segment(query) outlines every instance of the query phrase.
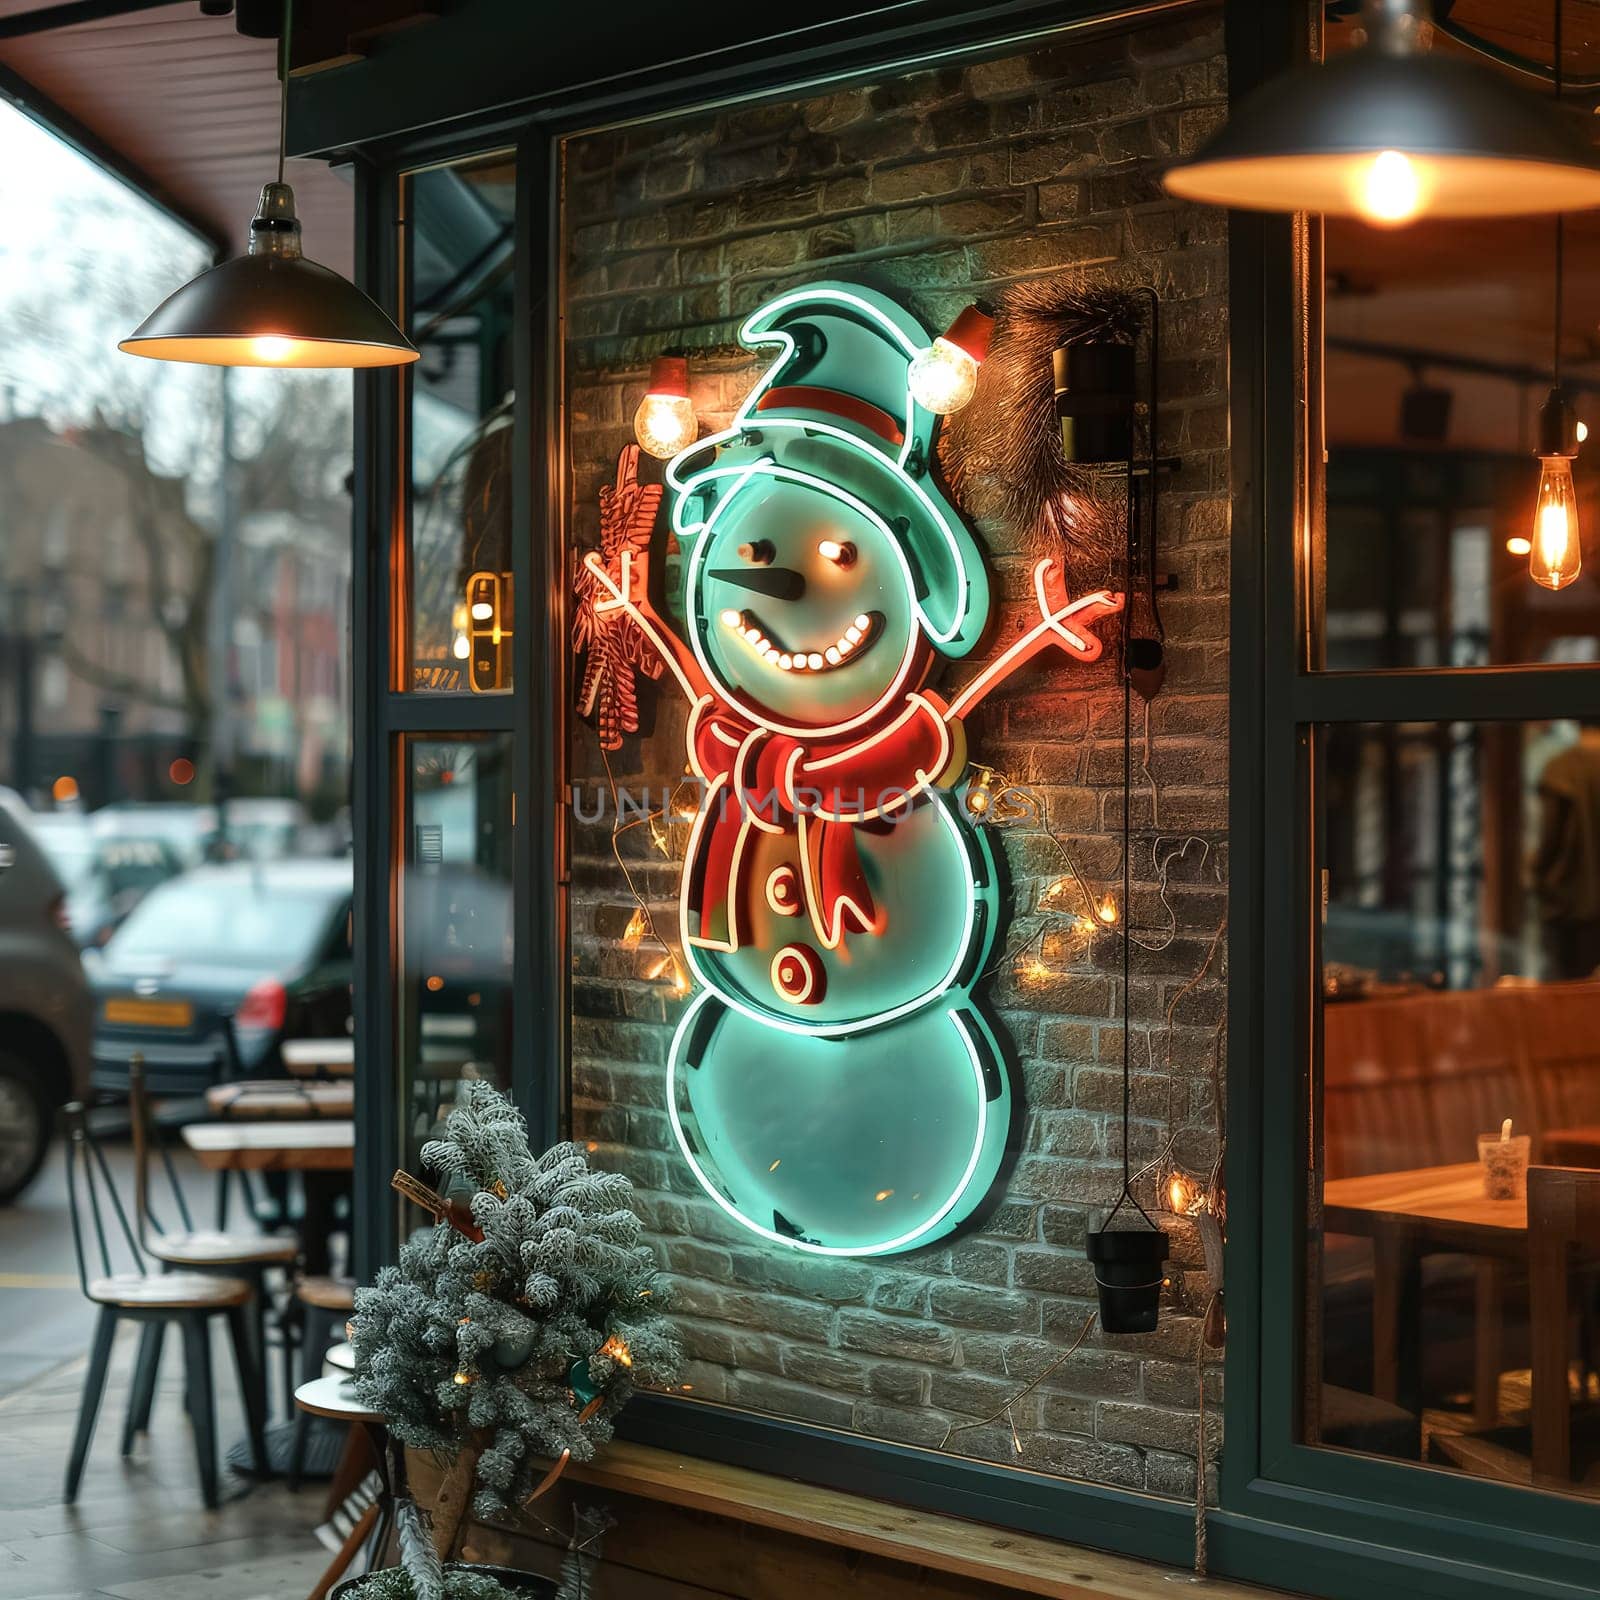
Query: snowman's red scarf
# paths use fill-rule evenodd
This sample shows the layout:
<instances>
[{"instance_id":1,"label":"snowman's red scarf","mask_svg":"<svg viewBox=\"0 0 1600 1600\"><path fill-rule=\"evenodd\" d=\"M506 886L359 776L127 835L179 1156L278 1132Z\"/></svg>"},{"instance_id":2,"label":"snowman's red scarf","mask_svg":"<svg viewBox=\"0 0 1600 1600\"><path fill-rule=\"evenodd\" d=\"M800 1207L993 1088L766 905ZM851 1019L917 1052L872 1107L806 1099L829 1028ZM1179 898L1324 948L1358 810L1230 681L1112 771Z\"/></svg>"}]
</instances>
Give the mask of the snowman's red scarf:
<instances>
[{"instance_id":1,"label":"snowman's red scarf","mask_svg":"<svg viewBox=\"0 0 1600 1600\"><path fill-rule=\"evenodd\" d=\"M806 886L805 900L817 937L827 948L837 947L846 932L883 932L883 918L865 878L857 848L856 827L878 820L900 818L947 767L953 748L943 700L920 691L909 695L870 724L841 735L802 737L761 729L724 701L701 702L689 731L698 770L712 786L690 871L686 903L699 914L699 943L738 949L744 932L739 913L763 887L752 882L747 835L752 828L796 833ZM718 938L722 913L726 916L726 938Z\"/></svg>"}]
</instances>

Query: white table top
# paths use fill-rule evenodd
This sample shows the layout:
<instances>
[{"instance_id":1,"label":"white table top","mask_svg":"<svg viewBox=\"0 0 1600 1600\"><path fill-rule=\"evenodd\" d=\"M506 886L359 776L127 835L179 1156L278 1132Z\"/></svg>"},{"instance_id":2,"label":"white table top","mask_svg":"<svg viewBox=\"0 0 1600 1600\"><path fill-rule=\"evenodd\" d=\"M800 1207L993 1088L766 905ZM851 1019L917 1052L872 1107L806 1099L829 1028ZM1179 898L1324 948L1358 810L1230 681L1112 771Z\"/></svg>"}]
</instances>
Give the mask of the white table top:
<instances>
[{"instance_id":1,"label":"white table top","mask_svg":"<svg viewBox=\"0 0 1600 1600\"><path fill-rule=\"evenodd\" d=\"M295 1391L295 1405L308 1413L345 1421L383 1423L383 1416L370 1410L356 1399L350 1388L348 1376L341 1373L334 1376L322 1377L301 1385Z\"/></svg>"},{"instance_id":2,"label":"white table top","mask_svg":"<svg viewBox=\"0 0 1600 1600\"><path fill-rule=\"evenodd\" d=\"M355 1137L354 1121L328 1118L302 1121L285 1120L203 1123L187 1125L182 1130L184 1142L196 1151L231 1151L245 1149L336 1149L353 1148Z\"/></svg>"}]
</instances>

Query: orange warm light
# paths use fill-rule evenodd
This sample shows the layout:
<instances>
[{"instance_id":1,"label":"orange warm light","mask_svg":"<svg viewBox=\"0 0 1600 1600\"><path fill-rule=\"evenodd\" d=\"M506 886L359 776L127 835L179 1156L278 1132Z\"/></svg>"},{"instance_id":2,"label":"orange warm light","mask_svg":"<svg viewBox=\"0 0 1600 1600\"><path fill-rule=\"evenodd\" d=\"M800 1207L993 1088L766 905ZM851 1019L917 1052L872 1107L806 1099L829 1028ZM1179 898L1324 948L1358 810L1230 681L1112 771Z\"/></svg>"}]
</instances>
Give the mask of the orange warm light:
<instances>
[{"instance_id":1,"label":"orange warm light","mask_svg":"<svg viewBox=\"0 0 1600 1600\"><path fill-rule=\"evenodd\" d=\"M76 800L79 796L79 787L75 778L70 775L61 775L52 784L52 797L56 803L66 803Z\"/></svg>"},{"instance_id":2,"label":"orange warm light","mask_svg":"<svg viewBox=\"0 0 1600 1600\"><path fill-rule=\"evenodd\" d=\"M381 367L408 363L419 358L420 352L401 353L382 345L361 345L343 341L300 339L277 335L240 335L236 336L160 338L124 341L119 347L127 353L170 361L222 366L298 369L341 369Z\"/></svg>"}]
</instances>

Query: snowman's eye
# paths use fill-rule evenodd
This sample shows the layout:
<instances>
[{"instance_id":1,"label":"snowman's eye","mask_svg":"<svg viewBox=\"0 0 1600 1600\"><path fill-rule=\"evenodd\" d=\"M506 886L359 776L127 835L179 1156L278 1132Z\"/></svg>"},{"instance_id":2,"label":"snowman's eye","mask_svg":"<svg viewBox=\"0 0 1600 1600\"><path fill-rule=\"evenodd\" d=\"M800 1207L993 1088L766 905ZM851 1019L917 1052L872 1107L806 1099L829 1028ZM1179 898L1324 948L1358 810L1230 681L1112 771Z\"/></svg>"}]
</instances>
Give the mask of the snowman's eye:
<instances>
[{"instance_id":1,"label":"snowman's eye","mask_svg":"<svg viewBox=\"0 0 1600 1600\"><path fill-rule=\"evenodd\" d=\"M857 556L856 548L852 542L843 542L831 539L823 539L818 546L818 553L826 560L830 561L843 568L853 565Z\"/></svg>"},{"instance_id":2,"label":"snowman's eye","mask_svg":"<svg viewBox=\"0 0 1600 1600\"><path fill-rule=\"evenodd\" d=\"M756 565L764 566L772 564L775 558L775 549L771 541L763 539L739 545L737 552L741 559Z\"/></svg>"}]
</instances>

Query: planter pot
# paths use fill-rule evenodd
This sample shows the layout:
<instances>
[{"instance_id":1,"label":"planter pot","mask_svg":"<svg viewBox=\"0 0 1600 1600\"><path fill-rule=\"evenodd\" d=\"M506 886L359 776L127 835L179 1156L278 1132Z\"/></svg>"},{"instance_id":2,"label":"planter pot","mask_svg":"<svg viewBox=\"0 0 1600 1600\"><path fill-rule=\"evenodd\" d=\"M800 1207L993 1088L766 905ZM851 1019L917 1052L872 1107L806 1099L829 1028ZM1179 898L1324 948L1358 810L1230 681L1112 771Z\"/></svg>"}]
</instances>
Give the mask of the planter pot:
<instances>
[{"instance_id":1,"label":"planter pot","mask_svg":"<svg viewBox=\"0 0 1600 1600\"><path fill-rule=\"evenodd\" d=\"M495 1579L508 1590L533 1600L555 1600L557 1585L555 1581L537 1574L502 1566L450 1562L444 1568L447 1579L452 1572L468 1571ZM331 1592L329 1600L360 1600L362 1588L375 1573L341 1581Z\"/></svg>"},{"instance_id":2,"label":"planter pot","mask_svg":"<svg viewBox=\"0 0 1600 1600\"><path fill-rule=\"evenodd\" d=\"M1143 1333L1153 1331L1157 1325L1163 1276L1162 1265L1169 1251L1165 1232L1141 1228L1090 1233L1087 1238L1087 1256L1094 1265L1102 1328L1109 1333Z\"/></svg>"}]
</instances>

